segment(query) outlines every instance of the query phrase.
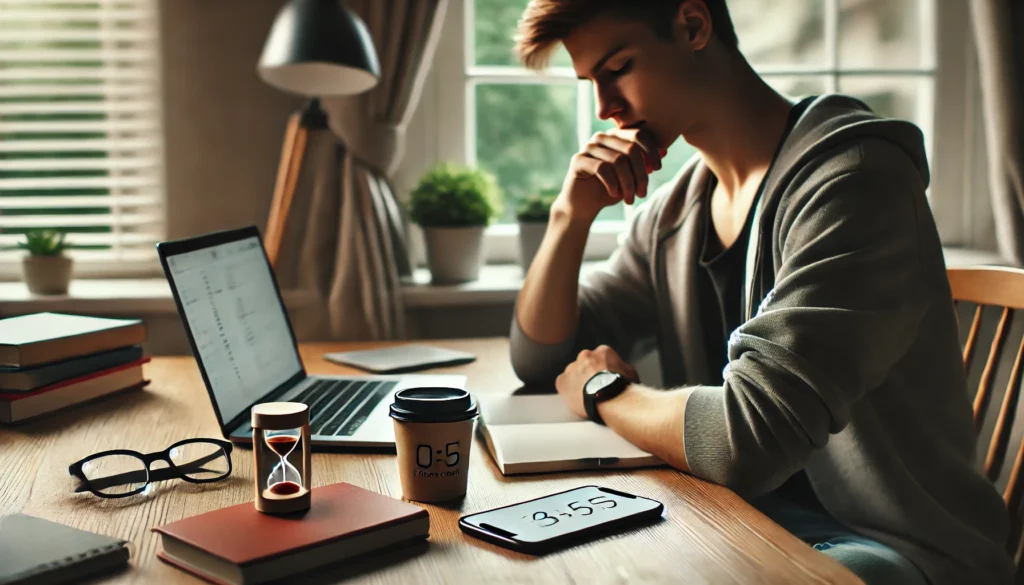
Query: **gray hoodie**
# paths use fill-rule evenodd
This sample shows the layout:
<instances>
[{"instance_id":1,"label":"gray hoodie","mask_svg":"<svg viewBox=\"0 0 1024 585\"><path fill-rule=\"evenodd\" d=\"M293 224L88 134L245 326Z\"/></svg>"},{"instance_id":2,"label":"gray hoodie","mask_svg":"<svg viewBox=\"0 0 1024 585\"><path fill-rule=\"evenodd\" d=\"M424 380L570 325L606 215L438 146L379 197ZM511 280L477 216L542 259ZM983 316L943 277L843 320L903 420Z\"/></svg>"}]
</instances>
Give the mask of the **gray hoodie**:
<instances>
[{"instance_id":1,"label":"gray hoodie","mask_svg":"<svg viewBox=\"0 0 1024 585\"><path fill-rule=\"evenodd\" d=\"M768 176L755 216L746 263L745 322L727 339L729 360L721 386L710 386L696 285L702 231L701 210L711 173L699 159L692 162L637 213L626 239L605 267L581 283L579 327L574 337L556 346L530 340L513 320L512 363L523 382L551 382L581 349L607 343L627 359L637 343L656 342L666 386L697 386L686 406L684 444L691 473L751 497L773 490L801 468L830 515L857 532L893 547L917 565L935 585L1011 583L1014 567L1004 548L1009 517L997 490L978 472L974 459L975 434L957 334L957 324L938 235L925 193L929 178L921 133L913 124L879 118L855 99L831 94L816 99L803 114L784 143Z\"/></svg>"}]
</instances>

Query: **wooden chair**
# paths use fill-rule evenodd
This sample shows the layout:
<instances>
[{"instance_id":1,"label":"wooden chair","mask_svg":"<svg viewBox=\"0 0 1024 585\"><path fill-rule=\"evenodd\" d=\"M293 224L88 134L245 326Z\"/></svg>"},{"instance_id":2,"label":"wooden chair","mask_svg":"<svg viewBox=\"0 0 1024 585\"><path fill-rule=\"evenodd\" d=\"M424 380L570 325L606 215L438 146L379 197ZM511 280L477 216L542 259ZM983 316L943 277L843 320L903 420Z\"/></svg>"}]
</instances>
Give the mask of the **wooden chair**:
<instances>
[{"instance_id":1,"label":"wooden chair","mask_svg":"<svg viewBox=\"0 0 1024 585\"><path fill-rule=\"evenodd\" d=\"M1018 566L1018 582L1021 581L1022 530L1024 515L1021 504L1024 481L1021 475L1024 464L1024 413L1017 414L1024 405L1020 400L1022 371L1024 356L1024 270L999 267L979 267L975 268L950 268L947 272L960 324L960 337L969 388L973 399L974 420L979 434L978 459L985 474L1001 492L1011 516L1011 533L1006 546ZM987 354L978 359L979 348L987 348ZM1006 456L1008 451L1013 454L1009 461Z\"/></svg>"}]
</instances>

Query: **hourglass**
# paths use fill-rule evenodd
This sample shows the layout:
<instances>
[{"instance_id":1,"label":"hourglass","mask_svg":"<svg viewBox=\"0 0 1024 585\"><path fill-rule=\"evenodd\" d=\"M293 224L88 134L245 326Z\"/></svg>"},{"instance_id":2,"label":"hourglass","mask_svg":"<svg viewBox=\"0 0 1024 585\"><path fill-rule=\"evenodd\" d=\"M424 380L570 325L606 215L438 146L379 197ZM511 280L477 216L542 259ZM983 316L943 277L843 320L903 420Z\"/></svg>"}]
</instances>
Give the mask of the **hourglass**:
<instances>
[{"instance_id":1,"label":"hourglass","mask_svg":"<svg viewBox=\"0 0 1024 585\"><path fill-rule=\"evenodd\" d=\"M257 404L252 408L253 446L255 462L256 509L262 512L273 514L288 513L308 509L311 504L311 471L309 413L307 404L280 402Z\"/></svg>"}]
</instances>

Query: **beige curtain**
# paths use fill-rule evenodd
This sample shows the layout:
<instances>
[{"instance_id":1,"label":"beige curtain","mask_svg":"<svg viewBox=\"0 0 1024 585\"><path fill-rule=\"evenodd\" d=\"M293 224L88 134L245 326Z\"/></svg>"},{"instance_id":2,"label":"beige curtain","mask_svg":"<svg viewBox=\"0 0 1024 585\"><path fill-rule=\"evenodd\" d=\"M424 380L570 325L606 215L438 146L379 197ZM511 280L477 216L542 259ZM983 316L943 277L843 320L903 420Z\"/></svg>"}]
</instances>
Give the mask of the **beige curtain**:
<instances>
[{"instance_id":1,"label":"beige curtain","mask_svg":"<svg viewBox=\"0 0 1024 585\"><path fill-rule=\"evenodd\" d=\"M1002 256L1018 265L1024 265L1024 35L1024 3L1020 0L972 0L971 6L981 80L992 204L999 250Z\"/></svg>"},{"instance_id":2,"label":"beige curtain","mask_svg":"<svg viewBox=\"0 0 1024 585\"><path fill-rule=\"evenodd\" d=\"M405 129L421 94L423 83L436 48L447 0L347 0L346 5L364 19L376 45L381 66L381 80L372 91L357 96L323 99L331 130L312 132L291 218L282 248L279 279L316 292L323 298L325 318L317 323L295 324L299 336L306 339L367 340L398 339L404 337L404 313L400 293L400 281L410 270L399 205L389 181L402 158Z\"/></svg>"}]
</instances>

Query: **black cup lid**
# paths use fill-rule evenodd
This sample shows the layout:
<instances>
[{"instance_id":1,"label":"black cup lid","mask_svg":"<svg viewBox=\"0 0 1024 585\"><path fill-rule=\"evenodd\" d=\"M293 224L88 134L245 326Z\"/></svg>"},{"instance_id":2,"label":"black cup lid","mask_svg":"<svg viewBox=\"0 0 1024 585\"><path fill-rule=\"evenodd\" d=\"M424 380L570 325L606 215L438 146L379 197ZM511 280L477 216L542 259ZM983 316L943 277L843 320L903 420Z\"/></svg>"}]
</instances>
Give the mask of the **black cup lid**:
<instances>
[{"instance_id":1,"label":"black cup lid","mask_svg":"<svg viewBox=\"0 0 1024 585\"><path fill-rule=\"evenodd\" d=\"M419 422L432 423L455 422L475 418L478 413L478 407L466 390L442 387L405 388L395 393L394 402L390 408L390 414L394 419L405 422Z\"/></svg>"}]
</instances>

